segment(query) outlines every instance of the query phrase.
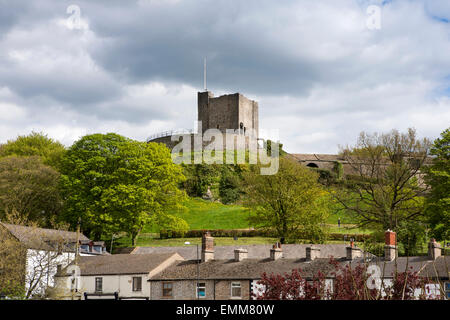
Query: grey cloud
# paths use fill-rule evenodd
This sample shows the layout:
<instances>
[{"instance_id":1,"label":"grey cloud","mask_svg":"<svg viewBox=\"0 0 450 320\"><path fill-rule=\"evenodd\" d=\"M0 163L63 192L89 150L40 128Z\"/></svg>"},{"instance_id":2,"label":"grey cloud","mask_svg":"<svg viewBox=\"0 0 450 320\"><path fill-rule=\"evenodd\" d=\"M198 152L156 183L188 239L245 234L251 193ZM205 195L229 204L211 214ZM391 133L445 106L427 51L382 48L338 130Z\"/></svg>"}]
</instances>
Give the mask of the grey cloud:
<instances>
[{"instance_id":1,"label":"grey cloud","mask_svg":"<svg viewBox=\"0 0 450 320\"><path fill-rule=\"evenodd\" d=\"M436 135L445 128L434 128L419 119L437 121L434 112L441 112L442 123L450 121L448 113L442 112L450 103L446 99L450 66L449 24L436 20L433 16L448 17L450 9L449 1L352 1L282 1L255 0L243 1L218 0L62 1L14 1L10 3L0 0L0 91L7 87L13 94L4 101L16 104L28 112L26 117L0 129L1 140L14 137L22 128L45 127L56 134L71 131L64 139L92 130L116 130L142 140L154 131L183 127L189 128L196 117L196 91L203 88L203 56L208 57L208 88L215 93L240 92L260 102L260 122L268 127L283 129L281 135L289 151L308 152L334 152L338 143L344 144L356 137L359 131L418 125L426 135ZM57 25L55 21L67 19L66 8L72 4L78 5L89 29L71 30ZM365 25L367 4L383 4L381 31L369 31ZM150 84L162 85L155 89Z\"/></svg>"}]
</instances>

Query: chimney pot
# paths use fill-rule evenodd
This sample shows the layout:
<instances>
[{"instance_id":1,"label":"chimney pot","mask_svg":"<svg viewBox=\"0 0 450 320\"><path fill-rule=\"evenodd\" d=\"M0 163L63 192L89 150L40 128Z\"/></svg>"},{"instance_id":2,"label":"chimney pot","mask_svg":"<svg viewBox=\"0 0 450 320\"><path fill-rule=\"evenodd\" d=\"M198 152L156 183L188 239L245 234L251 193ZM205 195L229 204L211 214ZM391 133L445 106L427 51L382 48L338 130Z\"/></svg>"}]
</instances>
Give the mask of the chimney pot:
<instances>
[{"instance_id":1,"label":"chimney pot","mask_svg":"<svg viewBox=\"0 0 450 320\"><path fill-rule=\"evenodd\" d=\"M316 259L316 258L320 258L320 248L313 246L309 246L311 247L306 247L306 260L308 261L312 261Z\"/></svg>"},{"instance_id":2,"label":"chimney pot","mask_svg":"<svg viewBox=\"0 0 450 320\"><path fill-rule=\"evenodd\" d=\"M430 260L435 260L442 255L441 254L442 249L440 243L436 242L436 241L433 237L431 240L430 238L430 242L428 245L428 256Z\"/></svg>"},{"instance_id":3,"label":"chimney pot","mask_svg":"<svg viewBox=\"0 0 450 320\"><path fill-rule=\"evenodd\" d=\"M346 247L346 259L349 260L354 260L354 259L362 257L362 253L361 249L354 246L353 247L353 243L351 243L351 246Z\"/></svg>"},{"instance_id":4,"label":"chimney pot","mask_svg":"<svg viewBox=\"0 0 450 320\"><path fill-rule=\"evenodd\" d=\"M202 236L202 247L201 258L201 262L206 262L214 259L214 239L211 235L209 231L206 231Z\"/></svg>"},{"instance_id":5,"label":"chimney pot","mask_svg":"<svg viewBox=\"0 0 450 320\"><path fill-rule=\"evenodd\" d=\"M239 248L234 250L235 257L235 261L238 262L242 261L243 260L247 259L248 255L248 251L245 249Z\"/></svg>"},{"instance_id":6,"label":"chimney pot","mask_svg":"<svg viewBox=\"0 0 450 320\"><path fill-rule=\"evenodd\" d=\"M274 261L279 259L282 258L282 252L281 245L280 243L276 243L272 248L270 251L270 259Z\"/></svg>"}]
</instances>

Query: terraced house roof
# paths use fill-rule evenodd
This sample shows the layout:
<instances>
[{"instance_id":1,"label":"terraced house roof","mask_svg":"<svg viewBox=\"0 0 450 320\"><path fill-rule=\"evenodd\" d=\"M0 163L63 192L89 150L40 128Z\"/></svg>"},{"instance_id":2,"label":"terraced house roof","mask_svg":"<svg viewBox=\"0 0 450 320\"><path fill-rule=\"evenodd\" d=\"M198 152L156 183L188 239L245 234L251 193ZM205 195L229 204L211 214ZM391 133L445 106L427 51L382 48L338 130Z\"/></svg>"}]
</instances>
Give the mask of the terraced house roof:
<instances>
[{"instance_id":1,"label":"terraced house roof","mask_svg":"<svg viewBox=\"0 0 450 320\"><path fill-rule=\"evenodd\" d=\"M306 278L312 278L319 271L327 276L332 277L335 268L330 262L330 258L318 258L312 261L308 261L304 258L300 259L284 259L272 260L268 258L264 259L246 259L238 262L232 259L228 260L213 260L198 264L199 270L199 278L203 280L237 279L260 279L263 273L272 274L278 274L291 273L292 270L299 269L302 276ZM197 262L192 260L187 260L176 263L152 277L149 281L172 280L192 280L197 279ZM343 259L339 259L338 263L348 263Z\"/></svg>"},{"instance_id":2,"label":"terraced house roof","mask_svg":"<svg viewBox=\"0 0 450 320\"><path fill-rule=\"evenodd\" d=\"M161 253L159 254L145 254L139 255L121 254L97 256L83 256L79 257L78 264L82 276L99 275L137 274L145 274L149 273L157 267L163 265L166 261L170 266L170 263L183 258L175 253Z\"/></svg>"},{"instance_id":3,"label":"terraced house roof","mask_svg":"<svg viewBox=\"0 0 450 320\"><path fill-rule=\"evenodd\" d=\"M269 257L272 245L268 244L256 244L254 245L217 246L214 247L214 255L216 260L229 259L234 259L234 249L246 249L248 252L248 259L264 259ZM131 252L131 254L144 254L155 253L178 252L185 260L193 260L197 259L196 246L175 246L173 247L138 247ZM326 258L332 257L337 258L346 257L346 244L318 244L313 246L320 248L321 257ZM283 244L283 257L287 259L300 259L306 257L306 248L312 246L309 244ZM201 252L201 248L199 246L198 255L200 256Z\"/></svg>"},{"instance_id":4,"label":"terraced house roof","mask_svg":"<svg viewBox=\"0 0 450 320\"><path fill-rule=\"evenodd\" d=\"M52 229L41 228L18 225L11 224L0 222L0 225L7 229L13 236L25 246L30 249L43 250L54 250L58 249L58 244L62 244L66 247L65 249L70 251L75 251L75 247L70 245L71 244L76 243L77 239L82 240L90 240L82 234L77 235L76 232Z\"/></svg>"}]
</instances>

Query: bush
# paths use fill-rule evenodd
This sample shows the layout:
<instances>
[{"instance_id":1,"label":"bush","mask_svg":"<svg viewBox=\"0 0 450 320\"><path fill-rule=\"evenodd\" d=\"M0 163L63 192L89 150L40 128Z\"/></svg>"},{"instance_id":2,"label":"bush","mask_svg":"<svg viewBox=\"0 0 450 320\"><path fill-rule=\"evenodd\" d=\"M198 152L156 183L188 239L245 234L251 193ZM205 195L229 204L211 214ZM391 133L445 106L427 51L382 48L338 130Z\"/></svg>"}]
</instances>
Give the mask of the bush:
<instances>
[{"instance_id":1,"label":"bush","mask_svg":"<svg viewBox=\"0 0 450 320\"><path fill-rule=\"evenodd\" d=\"M182 233L171 231L161 231L160 238L180 238L184 237L189 238L195 238L202 237L203 233L207 231L214 237L260 237L277 238L278 236L276 230L258 229L245 230L233 229L212 229L207 230L190 230L184 233ZM287 239L289 243L295 243L295 240L307 240L311 243L311 239L315 243L324 243L325 239L339 241L344 241L344 235L340 233L330 233L325 236L325 234L318 236L312 237L308 234L301 234L296 238ZM347 241L351 238L359 242L367 241L371 236L367 234L347 234Z\"/></svg>"}]
</instances>

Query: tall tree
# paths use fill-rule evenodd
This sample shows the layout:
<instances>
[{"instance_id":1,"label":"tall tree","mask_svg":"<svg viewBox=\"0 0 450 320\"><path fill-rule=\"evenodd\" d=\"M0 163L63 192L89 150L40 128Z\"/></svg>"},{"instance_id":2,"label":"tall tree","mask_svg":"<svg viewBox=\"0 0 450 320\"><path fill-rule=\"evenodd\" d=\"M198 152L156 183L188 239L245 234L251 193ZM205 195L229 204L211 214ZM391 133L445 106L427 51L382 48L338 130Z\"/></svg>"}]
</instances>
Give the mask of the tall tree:
<instances>
[{"instance_id":1,"label":"tall tree","mask_svg":"<svg viewBox=\"0 0 450 320\"><path fill-rule=\"evenodd\" d=\"M43 227L49 227L54 225L61 213L62 207L62 201L59 192L59 173L52 168L43 164L38 156L28 157L17 157L11 156L0 159L0 219L2 219L9 213L16 211L26 220L34 222Z\"/></svg>"},{"instance_id":2,"label":"tall tree","mask_svg":"<svg viewBox=\"0 0 450 320\"><path fill-rule=\"evenodd\" d=\"M0 157L11 156L39 156L43 163L52 167L58 169L60 165L61 159L65 151L65 147L60 143L48 137L47 135L33 131L30 135L19 136L14 140L10 140L5 144L1 145L0 152Z\"/></svg>"},{"instance_id":3,"label":"tall tree","mask_svg":"<svg viewBox=\"0 0 450 320\"><path fill-rule=\"evenodd\" d=\"M292 159L281 157L278 174L270 175L261 175L258 166L254 166L251 171L244 174L245 186L244 204L251 209L250 222L259 227L276 231L282 243L287 239L302 238L317 242L323 241L325 233L321 225L325 223L328 212L327 193L318 182L318 174L308 168L304 167Z\"/></svg>"},{"instance_id":4,"label":"tall tree","mask_svg":"<svg viewBox=\"0 0 450 320\"><path fill-rule=\"evenodd\" d=\"M184 192L179 190L178 186L184 179L181 168L172 162L170 151L162 144L138 142L113 133L88 135L75 142L68 150L62 162L62 189L65 196L65 218L74 226L80 217L82 221L82 228L96 239L100 238L102 234L107 234L118 231L126 231L131 236L133 246L139 233L145 225L153 221L161 221L155 217L167 215L167 209L179 206L184 199Z\"/></svg>"},{"instance_id":5,"label":"tall tree","mask_svg":"<svg viewBox=\"0 0 450 320\"><path fill-rule=\"evenodd\" d=\"M337 200L348 212L353 213L361 225L369 226L386 229L396 229L402 221L422 219L424 206L424 196L429 188L424 184L422 170L428 160L428 152L431 144L428 139L418 139L414 129L408 129L408 133L400 133L395 130L385 134L372 134L361 133L356 146L343 148L341 152L353 175L347 176L348 180L344 184L345 188L339 188L334 194Z\"/></svg>"},{"instance_id":6,"label":"tall tree","mask_svg":"<svg viewBox=\"0 0 450 320\"><path fill-rule=\"evenodd\" d=\"M426 171L425 181L431 186L431 191L427 197L426 206L426 214L429 222L432 228L432 232L434 237L441 240L446 239L450 239L450 127L441 133L441 137L435 140L430 152L434 156L433 163Z\"/></svg>"}]
</instances>

